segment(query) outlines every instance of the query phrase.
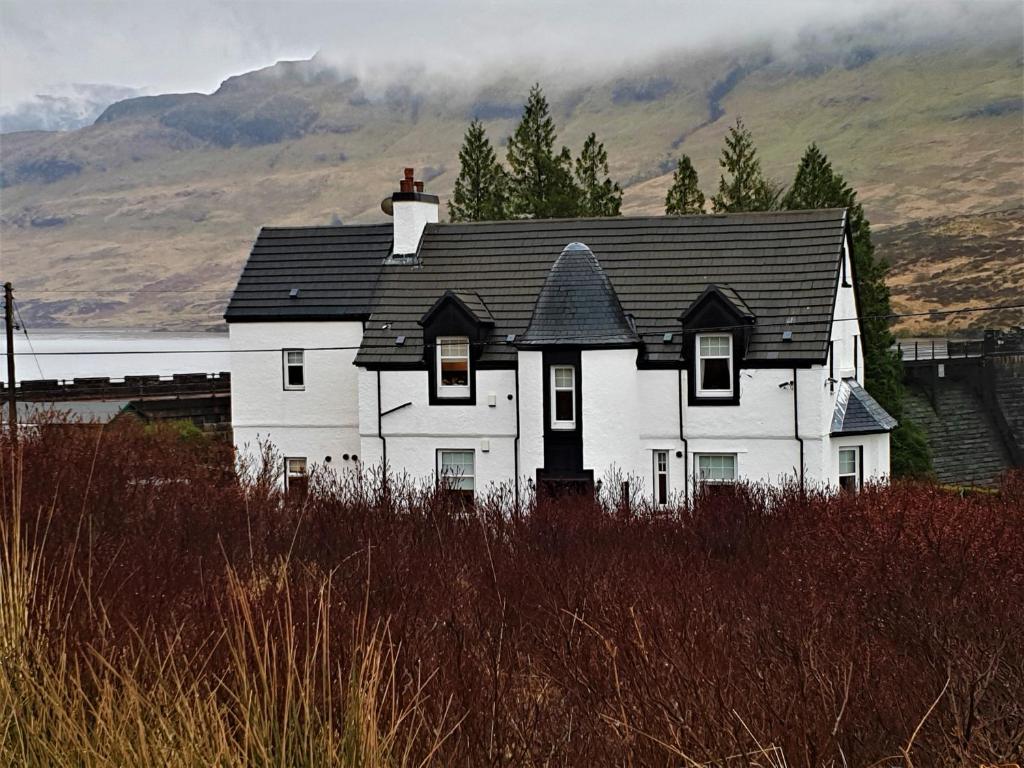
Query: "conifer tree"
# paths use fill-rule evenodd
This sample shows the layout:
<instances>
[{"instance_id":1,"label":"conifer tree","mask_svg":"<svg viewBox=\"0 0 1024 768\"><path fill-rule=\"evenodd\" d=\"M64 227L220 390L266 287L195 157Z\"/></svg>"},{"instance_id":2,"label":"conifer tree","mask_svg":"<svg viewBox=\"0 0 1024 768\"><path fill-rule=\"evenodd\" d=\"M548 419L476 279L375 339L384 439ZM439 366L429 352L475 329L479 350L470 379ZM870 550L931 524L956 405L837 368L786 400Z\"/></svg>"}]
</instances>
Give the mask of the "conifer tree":
<instances>
[{"instance_id":1,"label":"conifer tree","mask_svg":"<svg viewBox=\"0 0 1024 768\"><path fill-rule=\"evenodd\" d=\"M578 208L578 192L572 177L572 159L567 147L556 154L555 149L556 134L548 103L539 85L535 84L530 91L523 115L508 143L507 159L508 167L508 193L509 213L511 217L552 218L575 216Z\"/></svg>"},{"instance_id":2,"label":"conifer tree","mask_svg":"<svg viewBox=\"0 0 1024 768\"><path fill-rule=\"evenodd\" d=\"M474 119L467 130L459 153L460 173L455 182L452 198L449 202L449 216L452 221L477 221L498 220L506 218L506 193L505 173L497 158L481 122Z\"/></svg>"},{"instance_id":3,"label":"conifer tree","mask_svg":"<svg viewBox=\"0 0 1024 768\"><path fill-rule=\"evenodd\" d=\"M779 185L764 178L751 134L739 117L726 137L720 160L720 164L724 172L720 178L718 193L711 198L715 212L739 212L772 210L778 208L783 190Z\"/></svg>"},{"instance_id":4,"label":"conifer tree","mask_svg":"<svg viewBox=\"0 0 1024 768\"><path fill-rule=\"evenodd\" d=\"M665 200L665 211L667 215L675 215L698 214L704 213L705 198L699 187L698 175L691 162L690 158L684 154L680 158Z\"/></svg>"},{"instance_id":5,"label":"conifer tree","mask_svg":"<svg viewBox=\"0 0 1024 768\"><path fill-rule=\"evenodd\" d=\"M836 173L826 155L812 142L803 155L792 186L782 201L785 209L847 208L853 249L853 264L859 302L860 327L863 337L865 383L867 391L901 424L892 434L892 470L895 475L921 475L930 471L930 460L924 436L919 427L903 418L902 400L903 396L902 367L898 356L892 349L894 338L889 327L891 311L890 293L885 281L887 264L875 256L869 223L854 191L840 174Z\"/></svg>"},{"instance_id":6,"label":"conifer tree","mask_svg":"<svg viewBox=\"0 0 1024 768\"><path fill-rule=\"evenodd\" d=\"M619 185L608 177L609 171L607 153L602 143L597 141L595 133L591 133L587 138L580 154L575 163L575 178L579 193L576 215L590 217L615 216L620 214L622 198L622 191Z\"/></svg>"}]
</instances>

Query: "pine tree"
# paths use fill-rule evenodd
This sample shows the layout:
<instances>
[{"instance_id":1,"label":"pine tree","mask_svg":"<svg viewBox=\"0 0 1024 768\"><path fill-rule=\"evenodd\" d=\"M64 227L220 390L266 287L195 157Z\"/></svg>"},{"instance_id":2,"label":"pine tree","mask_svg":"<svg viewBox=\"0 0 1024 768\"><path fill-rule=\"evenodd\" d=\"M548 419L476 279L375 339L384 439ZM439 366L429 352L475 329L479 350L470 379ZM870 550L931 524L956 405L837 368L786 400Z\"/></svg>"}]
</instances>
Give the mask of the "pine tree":
<instances>
[{"instance_id":1,"label":"pine tree","mask_svg":"<svg viewBox=\"0 0 1024 768\"><path fill-rule=\"evenodd\" d=\"M459 152L460 172L455 182L452 198L449 202L449 216L452 221L477 221L500 220L506 218L506 193L505 173L497 159L491 144L480 121L474 120L467 129L462 147Z\"/></svg>"},{"instance_id":2,"label":"pine tree","mask_svg":"<svg viewBox=\"0 0 1024 768\"><path fill-rule=\"evenodd\" d=\"M719 163L725 172L720 178L718 193L711 198L715 212L739 212L773 210L778 208L782 194L781 186L764 178L751 134L739 117L726 138Z\"/></svg>"},{"instance_id":3,"label":"pine tree","mask_svg":"<svg viewBox=\"0 0 1024 768\"><path fill-rule=\"evenodd\" d=\"M508 199L510 217L550 218L575 216L578 209L578 191L572 177L572 161L568 148L563 148L557 155L554 149L556 138L554 125L547 101L539 85L535 84L530 91L523 115L508 143L507 159L508 167Z\"/></svg>"},{"instance_id":4,"label":"pine tree","mask_svg":"<svg viewBox=\"0 0 1024 768\"><path fill-rule=\"evenodd\" d=\"M704 214L705 198L699 187L698 175L691 162L690 158L684 154L679 159L677 168L673 176L673 182L667 193L665 203L665 211L667 215Z\"/></svg>"},{"instance_id":5,"label":"pine tree","mask_svg":"<svg viewBox=\"0 0 1024 768\"><path fill-rule=\"evenodd\" d=\"M609 171L607 153L602 143L597 141L595 133L591 133L586 140L579 157L575 162L575 179L579 192L577 215L589 217L616 216L620 214L622 198L622 191L619 185L608 177Z\"/></svg>"},{"instance_id":6,"label":"pine tree","mask_svg":"<svg viewBox=\"0 0 1024 768\"><path fill-rule=\"evenodd\" d=\"M892 434L892 470L895 475L923 475L931 469L927 445L919 427L903 418L903 396L902 367L898 356L892 349L894 338L889 327L891 311L890 293L885 281L887 264L875 256L869 223L854 191L840 174L836 173L826 155L812 142L803 155L792 186L783 199L785 209L833 208L842 207L847 208L853 249L853 264L857 287L864 359L865 384L868 391L901 424Z\"/></svg>"}]
</instances>

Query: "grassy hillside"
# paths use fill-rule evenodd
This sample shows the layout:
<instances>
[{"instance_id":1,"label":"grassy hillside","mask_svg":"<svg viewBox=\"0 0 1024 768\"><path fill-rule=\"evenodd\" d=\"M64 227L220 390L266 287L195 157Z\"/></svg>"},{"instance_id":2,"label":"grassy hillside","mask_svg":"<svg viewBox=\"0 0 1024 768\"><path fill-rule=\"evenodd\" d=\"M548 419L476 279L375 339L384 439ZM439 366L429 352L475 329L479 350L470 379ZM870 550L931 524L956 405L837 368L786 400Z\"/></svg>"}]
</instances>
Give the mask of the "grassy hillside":
<instances>
[{"instance_id":1,"label":"grassy hillside","mask_svg":"<svg viewBox=\"0 0 1024 768\"><path fill-rule=\"evenodd\" d=\"M530 84L507 79L473 89L450 85L372 91L314 61L283 64L226 81L214 95L185 94L135 99L113 105L95 125L74 132L6 134L2 140L3 203L0 224L4 275L16 284L28 322L36 324L185 327L215 326L258 227L264 224L312 224L382 220L378 202L393 190L403 166L416 165L432 190L446 199L458 170L457 152L469 118L481 116L495 142L505 142ZM788 183L805 144L816 140L861 193L876 229L939 217L974 215L1024 205L1021 50L1019 42L978 47L855 48L824 58L776 57L764 49L668 60L596 83L548 86L562 141L576 151L592 129L606 142L614 174L626 186L624 213L660 213L675 158L683 151L692 156L707 194L714 192L722 136L738 114L754 130L768 173ZM957 291L980 302L994 296L991 281L960 276ZM898 305L909 283L899 265L914 260L899 257L893 285ZM1024 290L1024 279L1014 272L1009 288ZM913 242L902 238L900 248L914 250Z\"/></svg>"}]
</instances>

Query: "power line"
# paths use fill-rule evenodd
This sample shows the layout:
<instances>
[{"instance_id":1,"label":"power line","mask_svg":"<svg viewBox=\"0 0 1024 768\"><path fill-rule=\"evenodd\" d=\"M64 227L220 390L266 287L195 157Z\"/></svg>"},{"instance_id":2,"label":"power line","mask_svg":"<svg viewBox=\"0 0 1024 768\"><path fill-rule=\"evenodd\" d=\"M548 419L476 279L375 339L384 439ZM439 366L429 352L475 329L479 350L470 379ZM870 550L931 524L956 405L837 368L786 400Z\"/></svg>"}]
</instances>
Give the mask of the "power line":
<instances>
[{"instance_id":1,"label":"power line","mask_svg":"<svg viewBox=\"0 0 1024 768\"><path fill-rule=\"evenodd\" d=\"M17 301L12 297L12 303L21 329L24 334L41 379L45 378L40 364L29 334L27 326L23 321Z\"/></svg>"},{"instance_id":2,"label":"power line","mask_svg":"<svg viewBox=\"0 0 1024 768\"><path fill-rule=\"evenodd\" d=\"M832 322L844 322L861 321L869 319L883 319L888 320L911 317L946 315L1001 310L1024 309L1024 303L1019 304L970 306L953 309L906 313L894 313L856 317L836 318L832 320L810 320L806 319L790 321L761 322L756 328L781 328L790 329L801 326L812 325L823 325ZM86 351L15 352L14 355L60 356L101 355L196 354L276 353L282 351L281 347L274 348L177 350L173 349L149 350L108 350ZM361 345L354 346L332 346L304 347L304 351L351 351L363 349ZM749 324L715 326L707 330L726 330L750 328ZM470 341L470 346L494 346L502 341L486 341L482 342ZM653 331L638 334L642 336L662 336L669 331ZM675 329L670 332L675 335L679 330Z\"/></svg>"}]
</instances>

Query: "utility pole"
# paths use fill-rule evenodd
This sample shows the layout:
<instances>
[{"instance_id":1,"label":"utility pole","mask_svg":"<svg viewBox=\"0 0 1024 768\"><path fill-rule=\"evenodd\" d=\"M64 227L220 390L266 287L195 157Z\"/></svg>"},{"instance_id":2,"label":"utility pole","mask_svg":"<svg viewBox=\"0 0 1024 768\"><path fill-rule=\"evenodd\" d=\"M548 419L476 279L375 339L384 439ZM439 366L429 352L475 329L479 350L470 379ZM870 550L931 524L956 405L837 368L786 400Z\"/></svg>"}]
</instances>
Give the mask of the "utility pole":
<instances>
[{"instance_id":1,"label":"utility pole","mask_svg":"<svg viewBox=\"0 0 1024 768\"><path fill-rule=\"evenodd\" d=\"M7 387L9 415L8 421L11 434L12 446L16 452L18 440L17 401L15 382L14 325L13 290L11 282L4 282L5 322L7 353Z\"/></svg>"}]
</instances>

